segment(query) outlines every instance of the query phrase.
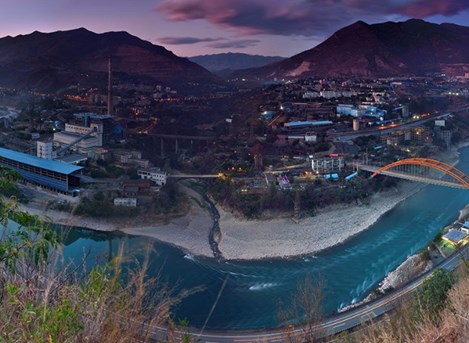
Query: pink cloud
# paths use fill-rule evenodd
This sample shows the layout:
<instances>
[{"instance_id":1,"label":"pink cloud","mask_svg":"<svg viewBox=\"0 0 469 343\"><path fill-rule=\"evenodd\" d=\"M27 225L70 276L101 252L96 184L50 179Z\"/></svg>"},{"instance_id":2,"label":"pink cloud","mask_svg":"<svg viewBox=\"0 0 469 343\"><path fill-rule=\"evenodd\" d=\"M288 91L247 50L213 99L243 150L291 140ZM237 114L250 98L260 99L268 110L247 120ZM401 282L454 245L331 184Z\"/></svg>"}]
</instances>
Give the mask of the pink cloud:
<instances>
[{"instance_id":1,"label":"pink cloud","mask_svg":"<svg viewBox=\"0 0 469 343\"><path fill-rule=\"evenodd\" d=\"M469 0L447 0L449 1L441 0L419 0L412 3L405 5L400 8L400 12L410 17L421 18L425 18L434 15L440 15L449 16L457 14L464 10L469 9Z\"/></svg>"},{"instance_id":2,"label":"pink cloud","mask_svg":"<svg viewBox=\"0 0 469 343\"><path fill-rule=\"evenodd\" d=\"M315 36L330 33L338 27L350 24L359 19L371 22L383 21L388 16L423 18L438 14L446 16L456 14L469 8L469 0L287 0L163 0L156 6L155 10L166 14L168 19L172 21L204 20L218 27L234 31L244 35L257 34L293 35Z\"/></svg>"},{"instance_id":3,"label":"pink cloud","mask_svg":"<svg viewBox=\"0 0 469 343\"><path fill-rule=\"evenodd\" d=\"M219 27L227 29L234 29L244 34L253 34L268 33L283 34L287 35L296 33L303 30L307 35L312 32L306 32L311 25L313 17L311 17L311 4L306 0L292 0L287 2L282 0L219 0L215 1L193 0L163 0L160 4L156 6L156 10L167 14L168 19L175 21L181 21L203 19ZM317 13L322 12L319 9Z\"/></svg>"}]
</instances>

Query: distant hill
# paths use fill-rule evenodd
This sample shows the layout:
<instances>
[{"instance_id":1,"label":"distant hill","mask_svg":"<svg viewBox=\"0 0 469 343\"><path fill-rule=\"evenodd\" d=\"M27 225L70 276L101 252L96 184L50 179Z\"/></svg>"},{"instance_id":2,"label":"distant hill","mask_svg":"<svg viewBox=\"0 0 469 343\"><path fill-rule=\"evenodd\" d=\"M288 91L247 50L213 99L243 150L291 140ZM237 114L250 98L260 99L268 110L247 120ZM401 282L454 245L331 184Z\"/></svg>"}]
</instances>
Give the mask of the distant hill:
<instances>
[{"instance_id":1,"label":"distant hill","mask_svg":"<svg viewBox=\"0 0 469 343\"><path fill-rule=\"evenodd\" d=\"M30 34L13 37L8 36L0 39L0 86L54 91L68 87L78 85L82 87L93 87L106 85L109 56L112 56L114 76L116 81L169 85L177 89L193 88L203 84L207 86L221 84L221 80L202 67L184 58L179 57L162 47L140 39L125 32L111 32L99 34L81 28L75 30L46 33L34 32Z\"/></svg>"},{"instance_id":2,"label":"distant hill","mask_svg":"<svg viewBox=\"0 0 469 343\"><path fill-rule=\"evenodd\" d=\"M233 71L243 69L260 67L275 62L285 59L283 57L277 56L270 56L252 55L241 53L233 53L228 53L195 56L188 58L192 61L212 72L226 74Z\"/></svg>"},{"instance_id":3,"label":"distant hill","mask_svg":"<svg viewBox=\"0 0 469 343\"><path fill-rule=\"evenodd\" d=\"M458 73L469 72L469 27L452 24L433 24L420 20L412 19L404 22L389 22L370 25L362 21L357 22L338 31L322 43L311 49L279 62L259 68L246 70L236 73L237 76L248 77L256 77L262 79L282 78L327 77L379 77L403 75L419 75L430 72L441 72Z\"/></svg>"}]
</instances>

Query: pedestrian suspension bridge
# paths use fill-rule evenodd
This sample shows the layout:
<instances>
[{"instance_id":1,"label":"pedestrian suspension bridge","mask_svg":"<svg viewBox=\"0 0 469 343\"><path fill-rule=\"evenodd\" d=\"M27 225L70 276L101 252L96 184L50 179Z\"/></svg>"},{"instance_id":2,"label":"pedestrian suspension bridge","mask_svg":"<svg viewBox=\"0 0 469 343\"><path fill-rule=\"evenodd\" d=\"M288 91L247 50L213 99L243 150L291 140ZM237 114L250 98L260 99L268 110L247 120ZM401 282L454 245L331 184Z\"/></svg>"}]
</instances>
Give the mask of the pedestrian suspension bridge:
<instances>
[{"instance_id":1,"label":"pedestrian suspension bridge","mask_svg":"<svg viewBox=\"0 0 469 343\"><path fill-rule=\"evenodd\" d=\"M450 165L436 160L425 158L406 158L381 167L362 164L356 164L357 169L367 171L372 173L371 177L374 177L380 174L402 179L455 188L465 189L469 189L469 176Z\"/></svg>"},{"instance_id":2,"label":"pedestrian suspension bridge","mask_svg":"<svg viewBox=\"0 0 469 343\"><path fill-rule=\"evenodd\" d=\"M223 178L223 174L219 173L220 174L171 174L167 176L168 178L187 179L197 179L216 178Z\"/></svg>"}]
</instances>

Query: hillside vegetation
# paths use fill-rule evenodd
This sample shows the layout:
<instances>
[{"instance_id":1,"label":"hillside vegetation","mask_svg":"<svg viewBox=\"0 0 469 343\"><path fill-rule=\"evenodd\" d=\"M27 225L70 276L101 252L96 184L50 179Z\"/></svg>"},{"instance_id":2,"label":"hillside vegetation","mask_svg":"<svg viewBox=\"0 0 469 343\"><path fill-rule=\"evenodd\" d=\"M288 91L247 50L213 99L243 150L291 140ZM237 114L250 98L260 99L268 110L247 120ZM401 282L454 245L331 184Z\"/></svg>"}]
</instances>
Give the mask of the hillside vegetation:
<instances>
[{"instance_id":1,"label":"hillside vegetation","mask_svg":"<svg viewBox=\"0 0 469 343\"><path fill-rule=\"evenodd\" d=\"M353 334L343 334L339 337L338 342L396 343L400 342L413 343L424 343L437 342L441 343L458 342L469 342L469 271L467 263L454 275L442 270L437 270L433 276L425 282L423 286L412 300L404 303L393 313L386 316L382 321L365 326Z\"/></svg>"},{"instance_id":2,"label":"hillside vegetation","mask_svg":"<svg viewBox=\"0 0 469 343\"><path fill-rule=\"evenodd\" d=\"M2 224L0 238L0 342L23 342L27 343L58 342L150 342L149 328L155 325L168 324L168 335L166 341L174 341L172 333L175 326L171 319L171 308L183 298L196 290L184 291L176 294L165 285L147 277L148 260L137 262L124 261L122 252L108 263L98 265L90 270L86 270L85 255L82 261L75 261L74 265L65 263L60 252L60 239L49 223L18 209L14 198L0 200L0 223ZM1 168L0 173L0 188L13 187L13 181L19 176ZM132 268L124 268L123 265L132 265Z\"/></svg>"}]
</instances>

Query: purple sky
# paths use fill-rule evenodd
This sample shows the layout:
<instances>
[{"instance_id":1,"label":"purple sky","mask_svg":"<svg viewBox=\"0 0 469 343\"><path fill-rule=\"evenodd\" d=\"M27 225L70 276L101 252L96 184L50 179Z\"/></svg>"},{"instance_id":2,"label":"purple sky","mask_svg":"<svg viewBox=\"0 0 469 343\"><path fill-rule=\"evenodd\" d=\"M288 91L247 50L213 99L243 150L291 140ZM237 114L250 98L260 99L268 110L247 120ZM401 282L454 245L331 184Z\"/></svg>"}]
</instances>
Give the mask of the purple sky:
<instances>
[{"instance_id":1,"label":"purple sky","mask_svg":"<svg viewBox=\"0 0 469 343\"><path fill-rule=\"evenodd\" d=\"M188 56L227 52L243 52L253 54L290 56L313 47L322 41L339 28L359 20L371 23L406 20L413 17L437 23L448 22L469 26L469 0L0 0L0 37L8 35L28 34L34 31L49 32L84 27L95 32L118 31L126 31L141 38L163 46L180 56Z\"/></svg>"}]
</instances>

